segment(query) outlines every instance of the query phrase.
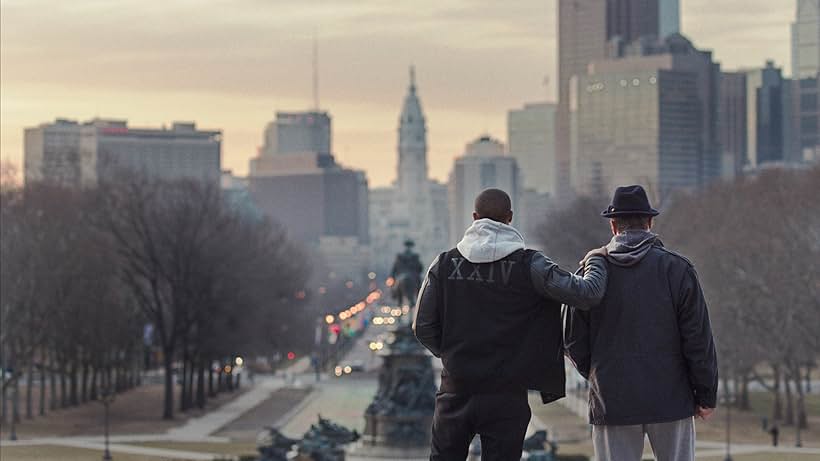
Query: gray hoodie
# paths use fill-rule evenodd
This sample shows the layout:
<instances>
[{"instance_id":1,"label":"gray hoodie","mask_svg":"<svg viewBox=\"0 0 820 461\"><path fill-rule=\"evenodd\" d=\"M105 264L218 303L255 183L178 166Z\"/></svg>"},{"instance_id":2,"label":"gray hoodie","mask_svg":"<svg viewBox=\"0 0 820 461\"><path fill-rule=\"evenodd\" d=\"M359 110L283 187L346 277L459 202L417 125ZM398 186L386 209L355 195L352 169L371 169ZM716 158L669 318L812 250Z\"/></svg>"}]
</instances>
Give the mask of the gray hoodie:
<instances>
[{"instance_id":1,"label":"gray hoodie","mask_svg":"<svg viewBox=\"0 0 820 461\"><path fill-rule=\"evenodd\" d=\"M524 239L518 230L511 226L486 218L475 220L466 231L461 241L456 246L462 256L472 263L485 263L497 261L509 255L515 251L525 248Z\"/></svg>"},{"instance_id":2,"label":"gray hoodie","mask_svg":"<svg viewBox=\"0 0 820 461\"><path fill-rule=\"evenodd\" d=\"M626 267L632 266L640 262L649 251L658 239L657 235L649 231L641 230L628 230L613 236L607 247L609 261L614 264L619 266Z\"/></svg>"}]
</instances>

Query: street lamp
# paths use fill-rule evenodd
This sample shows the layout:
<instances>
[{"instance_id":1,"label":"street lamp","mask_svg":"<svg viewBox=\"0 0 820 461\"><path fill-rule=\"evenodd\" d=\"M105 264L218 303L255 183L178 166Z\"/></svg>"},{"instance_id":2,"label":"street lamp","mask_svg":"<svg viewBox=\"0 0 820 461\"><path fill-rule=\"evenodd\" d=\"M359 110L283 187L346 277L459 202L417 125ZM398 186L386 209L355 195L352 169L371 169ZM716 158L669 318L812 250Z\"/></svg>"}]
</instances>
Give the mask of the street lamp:
<instances>
[{"instance_id":1,"label":"street lamp","mask_svg":"<svg viewBox=\"0 0 820 461\"><path fill-rule=\"evenodd\" d=\"M733 402L732 397L730 393L728 384L727 384L723 397L724 404L726 408L726 455L723 461L733 461L730 451L731 441L731 406Z\"/></svg>"},{"instance_id":2,"label":"street lamp","mask_svg":"<svg viewBox=\"0 0 820 461\"><path fill-rule=\"evenodd\" d=\"M111 461L112 459L109 448L109 405L114 402L115 394L111 388L110 384L106 384L103 388L101 393L100 400L104 407L104 440L105 448L102 460L105 461Z\"/></svg>"}]
</instances>

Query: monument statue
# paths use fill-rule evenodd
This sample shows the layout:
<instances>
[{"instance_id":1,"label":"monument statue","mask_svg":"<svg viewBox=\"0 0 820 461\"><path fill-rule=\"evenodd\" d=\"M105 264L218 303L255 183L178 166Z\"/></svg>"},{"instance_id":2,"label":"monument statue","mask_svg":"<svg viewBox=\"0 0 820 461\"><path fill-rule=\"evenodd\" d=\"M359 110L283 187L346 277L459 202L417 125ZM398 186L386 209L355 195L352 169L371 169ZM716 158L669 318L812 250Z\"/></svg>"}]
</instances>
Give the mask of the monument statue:
<instances>
[{"instance_id":1,"label":"monument statue","mask_svg":"<svg viewBox=\"0 0 820 461\"><path fill-rule=\"evenodd\" d=\"M417 295L421 285L421 275L423 267L418 254L413 251L414 242L411 239L404 242L405 248L404 252L397 254L391 273L394 283L392 289L393 298L396 300L399 306L410 305L415 305Z\"/></svg>"},{"instance_id":2,"label":"monument statue","mask_svg":"<svg viewBox=\"0 0 820 461\"><path fill-rule=\"evenodd\" d=\"M380 352L383 362L379 375L378 391L365 412L365 428L360 442L348 450L348 461L369 460L419 460L428 458L431 432L432 417L434 412L436 387L430 354L416 340L408 320L400 323L392 332L386 348ZM397 255L392 274L394 280L393 295L400 306L408 305L412 308L406 317L411 318L420 286L423 267L417 254L412 251L413 242L408 240L405 244L405 251Z\"/></svg>"},{"instance_id":3,"label":"monument statue","mask_svg":"<svg viewBox=\"0 0 820 461\"><path fill-rule=\"evenodd\" d=\"M257 461L345 461L344 446L359 439L357 431L348 429L319 415L317 424L313 424L300 440L290 438L281 433L276 427L266 427L257 437L257 448L261 456Z\"/></svg>"}]
</instances>

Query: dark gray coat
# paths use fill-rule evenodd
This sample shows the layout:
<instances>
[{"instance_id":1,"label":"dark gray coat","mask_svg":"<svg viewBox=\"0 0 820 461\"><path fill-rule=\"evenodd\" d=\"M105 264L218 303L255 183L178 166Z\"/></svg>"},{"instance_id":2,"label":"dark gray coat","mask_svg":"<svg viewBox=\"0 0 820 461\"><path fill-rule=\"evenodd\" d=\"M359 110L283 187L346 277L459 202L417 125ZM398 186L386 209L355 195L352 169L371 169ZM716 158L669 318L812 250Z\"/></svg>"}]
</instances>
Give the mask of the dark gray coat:
<instances>
[{"instance_id":1,"label":"dark gray coat","mask_svg":"<svg viewBox=\"0 0 820 461\"><path fill-rule=\"evenodd\" d=\"M687 259L666 249L655 234L630 231L614 238L609 247L607 288L600 306L589 311L569 307L565 329L565 350L580 372L590 383L590 423L598 425L625 425L659 423L686 418L694 414L696 405L711 408L715 407L718 378L716 355L707 308L694 268Z\"/></svg>"}]
</instances>

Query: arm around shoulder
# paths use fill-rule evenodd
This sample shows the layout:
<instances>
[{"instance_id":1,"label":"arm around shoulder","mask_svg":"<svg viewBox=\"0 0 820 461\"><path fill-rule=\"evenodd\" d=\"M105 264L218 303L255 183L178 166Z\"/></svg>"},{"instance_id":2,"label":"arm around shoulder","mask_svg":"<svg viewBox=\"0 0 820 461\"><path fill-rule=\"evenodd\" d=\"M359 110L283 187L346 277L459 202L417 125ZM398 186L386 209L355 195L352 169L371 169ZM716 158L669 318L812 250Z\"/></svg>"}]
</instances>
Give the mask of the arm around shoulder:
<instances>
[{"instance_id":1,"label":"arm around shoulder","mask_svg":"<svg viewBox=\"0 0 820 461\"><path fill-rule=\"evenodd\" d=\"M573 274L561 268L542 253L538 252L533 255L531 266L531 276L535 289L543 296L582 310L587 310L599 304L603 298L607 283L607 264L604 258L597 256L589 258L583 270L583 276Z\"/></svg>"}]
</instances>

